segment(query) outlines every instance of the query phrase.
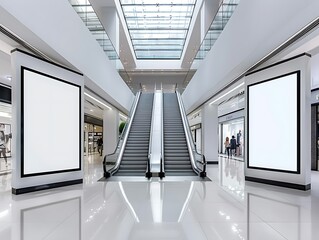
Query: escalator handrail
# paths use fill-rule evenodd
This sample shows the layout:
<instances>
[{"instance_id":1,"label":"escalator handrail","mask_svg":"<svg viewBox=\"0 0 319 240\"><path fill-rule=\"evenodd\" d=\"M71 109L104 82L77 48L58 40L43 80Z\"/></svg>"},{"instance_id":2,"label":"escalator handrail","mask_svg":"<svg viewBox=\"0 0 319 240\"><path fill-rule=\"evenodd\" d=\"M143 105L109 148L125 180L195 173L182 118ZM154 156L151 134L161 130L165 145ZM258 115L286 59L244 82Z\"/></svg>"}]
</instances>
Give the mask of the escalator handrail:
<instances>
[{"instance_id":1,"label":"escalator handrail","mask_svg":"<svg viewBox=\"0 0 319 240\"><path fill-rule=\"evenodd\" d=\"M164 165L165 158L164 153L164 122L163 124L164 120L164 94L162 90L162 101L161 106L162 104L161 113L161 131L162 129L161 134L161 161L160 165L161 163L160 172L161 176L165 176L164 175L165 170Z\"/></svg>"},{"instance_id":2,"label":"escalator handrail","mask_svg":"<svg viewBox=\"0 0 319 240\"><path fill-rule=\"evenodd\" d=\"M191 133L187 119L186 112L183 104L182 103L181 97L179 92L177 90L176 92L177 98L180 111L182 119L184 129L188 148L190 156L192 168L193 168L195 172L201 176L205 176L206 174L206 160L204 155L203 154L199 154L196 149ZM200 161L196 160L195 156L194 152L195 153L200 156L202 161ZM204 169L200 169L197 165L197 163L198 163L202 164L203 168Z\"/></svg>"},{"instance_id":3,"label":"escalator handrail","mask_svg":"<svg viewBox=\"0 0 319 240\"><path fill-rule=\"evenodd\" d=\"M137 107L141 93L141 91L139 91L136 95L135 99L132 105L127 123L126 123L124 128L121 134L114 152L110 154L105 155L104 159L103 164L104 173L109 172L111 175L118 170L123 154L128 137L132 123L133 122ZM117 153L118 150L119 152L119 154L115 163L114 167L107 171L106 170L106 158Z\"/></svg>"},{"instance_id":4,"label":"escalator handrail","mask_svg":"<svg viewBox=\"0 0 319 240\"><path fill-rule=\"evenodd\" d=\"M155 93L153 96L153 101L151 117L151 125L149 138L149 142L148 157L146 173L146 177L150 177L151 175L150 162L152 151L151 153L152 143L153 138L152 140L153 127L153 123L154 113L153 115L155 108L155 103L154 99L155 97Z\"/></svg>"}]
</instances>

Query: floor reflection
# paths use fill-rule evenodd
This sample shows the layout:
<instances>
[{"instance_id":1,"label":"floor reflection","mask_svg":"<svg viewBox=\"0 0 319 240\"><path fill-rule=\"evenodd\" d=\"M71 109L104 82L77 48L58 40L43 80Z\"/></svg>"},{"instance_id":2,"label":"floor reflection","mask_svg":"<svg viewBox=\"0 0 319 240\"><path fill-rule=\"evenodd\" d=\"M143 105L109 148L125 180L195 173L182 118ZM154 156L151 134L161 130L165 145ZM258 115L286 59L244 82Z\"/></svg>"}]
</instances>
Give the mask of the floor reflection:
<instances>
[{"instance_id":1,"label":"floor reflection","mask_svg":"<svg viewBox=\"0 0 319 240\"><path fill-rule=\"evenodd\" d=\"M319 231L319 173L312 173L312 190L307 192L248 182L244 182L244 163L235 160L220 158L219 166L208 166L209 170L215 174L211 176L214 181L169 181L127 182L123 181L115 182L97 182L102 173L99 159L92 159L92 163L96 163L95 167L87 165L85 180L83 184L14 196L10 192L11 175L0 176L0 239L9 240L65 239L98 240L102 239L123 240L156 240L160 239L189 240L211 240L220 239L241 240L306 239L318 239Z\"/></svg>"},{"instance_id":2,"label":"floor reflection","mask_svg":"<svg viewBox=\"0 0 319 240\"><path fill-rule=\"evenodd\" d=\"M187 234L188 228L183 225L185 213L188 208L189 203L194 195L195 191L195 182L109 182L104 184L105 188L104 193L104 200L101 206L104 212L100 212L105 218L103 224L98 227L99 232L95 232L95 239L106 235L111 235L113 239L194 239L192 234ZM206 239L199 224L197 222L199 232L195 232L196 236L204 236L196 239ZM200 183L197 191L202 191L203 189ZM92 227L86 226L85 229L89 229Z\"/></svg>"},{"instance_id":3,"label":"floor reflection","mask_svg":"<svg viewBox=\"0 0 319 240\"><path fill-rule=\"evenodd\" d=\"M45 193L40 193L34 194L31 198L29 194L18 196L14 196L14 200L12 203L12 220L15 224L11 225L11 238L6 239L20 240L55 239L67 239L76 240L81 239L82 232L81 201L81 190L75 191L74 190L69 192Z\"/></svg>"},{"instance_id":4,"label":"floor reflection","mask_svg":"<svg viewBox=\"0 0 319 240\"><path fill-rule=\"evenodd\" d=\"M220 181L220 185L225 188L228 192L237 197L238 199L243 200L244 198L245 181L244 170L244 162L231 159L227 158L220 158L219 167Z\"/></svg>"}]
</instances>

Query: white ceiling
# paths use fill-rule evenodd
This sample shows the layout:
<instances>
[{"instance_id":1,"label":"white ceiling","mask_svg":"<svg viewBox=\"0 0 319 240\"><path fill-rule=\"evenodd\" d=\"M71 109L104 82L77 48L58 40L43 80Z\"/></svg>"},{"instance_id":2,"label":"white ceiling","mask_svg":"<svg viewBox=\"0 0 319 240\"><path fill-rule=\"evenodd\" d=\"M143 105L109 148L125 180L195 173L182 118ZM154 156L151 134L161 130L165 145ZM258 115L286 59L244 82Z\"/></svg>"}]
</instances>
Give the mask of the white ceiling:
<instances>
[{"instance_id":1,"label":"white ceiling","mask_svg":"<svg viewBox=\"0 0 319 240\"><path fill-rule=\"evenodd\" d=\"M135 56L131 41L120 3L118 0L110 0L106 1L100 0L90 0L90 2L105 29L109 29L108 22L110 21L105 21L107 12L106 9L116 9L119 22L119 33L118 44L112 44L119 47L119 55L124 67L124 71L121 71L121 76L134 93L139 90L141 85L145 86L145 91L153 91L155 85L159 86L162 85L165 91L171 90L177 84L185 88L190 77L193 76L194 72L189 73L188 70L190 69L191 63L190 63L195 56L200 44L200 10L203 0L197 0L194 12L194 17L191 22L191 27L188 33L185 46L181 60L137 60ZM218 0L214 0L214 2L218 2Z\"/></svg>"},{"instance_id":2,"label":"white ceiling","mask_svg":"<svg viewBox=\"0 0 319 240\"><path fill-rule=\"evenodd\" d=\"M165 68L161 69L159 66L158 61L152 61L144 68L142 67L147 65L145 64L137 64L140 68L136 69L133 67L128 67L126 74L121 74L128 84L131 84L135 89L139 89L140 85L144 86L146 91L153 91L155 84L158 86L162 85L166 91L170 91L175 88L175 84L184 86L189 81L194 72L189 73L187 70L187 65L184 69L176 67L176 63L172 64L168 62L166 66L170 65L174 67L171 69ZM319 53L319 30L317 29L306 36L302 39L279 54L268 62L266 63L268 64L272 61L277 61L301 53L308 52L314 55ZM0 33L0 82L10 85L10 81L5 77L10 75L10 58L9 53L11 48L22 47L12 40ZM91 0L93 6L95 4L100 8L114 7L114 0L110 0L106 1L102 0ZM123 52L124 56L129 53L129 44L126 48L120 47ZM196 41L190 43L192 44L188 46L188 50L192 49L192 45L196 46ZM100 109L96 108L97 116L101 117ZM85 107L90 112L92 106L89 105ZM152 72L152 65L154 70ZM49 55L50 51L48 51Z\"/></svg>"},{"instance_id":3,"label":"white ceiling","mask_svg":"<svg viewBox=\"0 0 319 240\"><path fill-rule=\"evenodd\" d=\"M0 32L0 83L2 83L6 85L11 86L11 81L6 77L11 76L12 76L11 69L11 62L10 51L16 48L19 48L24 50L27 51L27 50L18 44L18 43L4 35L4 34ZM85 114L88 114L97 118L103 119L103 111L108 109L106 107L85 96L85 100L84 109Z\"/></svg>"}]
</instances>

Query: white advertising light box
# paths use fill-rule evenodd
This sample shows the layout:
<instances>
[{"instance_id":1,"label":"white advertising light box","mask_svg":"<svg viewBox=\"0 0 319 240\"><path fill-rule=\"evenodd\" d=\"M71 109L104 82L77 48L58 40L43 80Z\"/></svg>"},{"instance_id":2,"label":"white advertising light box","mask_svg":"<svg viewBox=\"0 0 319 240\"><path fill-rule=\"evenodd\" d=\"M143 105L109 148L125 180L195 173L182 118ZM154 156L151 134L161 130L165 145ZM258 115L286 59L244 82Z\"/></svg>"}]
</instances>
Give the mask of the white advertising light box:
<instances>
[{"instance_id":1,"label":"white advertising light box","mask_svg":"<svg viewBox=\"0 0 319 240\"><path fill-rule=\"evenodd\" d=\"M21 100L22 112L22 129L24 130L22 140L22 176L25 177L35 175L62 172L80 169L80 111L80 87L55 77L38 72L34 70L22 67L22 96Z\"/></svg>"},{"instance_id":2,"label":"white advertising light box","mask_svg":"<svg viewBox=\"0 0 319 240\"><path fill-rule=\"evenodd\" d=\"M245 77L245 86L246 100L245 115L246 113L245 130L246 135L245 144L245 180L250 181L302 190L307 190L311 189L311 178L310 137L311 133L310 124L311 117L310 106L310 81L311 77L310 72L310 61L311 55L304 53L287 59L282 60L249 73Z\"/></svg>"},{"instance_id":3,"label":"white advertising light box","mask_svg":"<svg viewBox=\"0 0 319 240\"><path fill-rule=\"evenodd\" d=\"M293 173L300 173L299 142L299 91L300 71L298 71L256 83L248 86L248 117L247 121L248 127L248 168L254 168L265 169L275 171L285 171Z\"/></svg>"},{"instance_id":4,"label":"white advertising light box","mask_svg":"<svg viewBox=\"0 0 319 240\"><path fill-rule=\"evenodd\" d=\"M19 194L46 189L83 183L83 127L84 117L83 113L84 89L84 78L82 74L66 67L46 60L19 49L12 50L11 62L13 71L12 90L12 152L14 152L12 170L12 194Z\"/></svg>"}]
</instances>

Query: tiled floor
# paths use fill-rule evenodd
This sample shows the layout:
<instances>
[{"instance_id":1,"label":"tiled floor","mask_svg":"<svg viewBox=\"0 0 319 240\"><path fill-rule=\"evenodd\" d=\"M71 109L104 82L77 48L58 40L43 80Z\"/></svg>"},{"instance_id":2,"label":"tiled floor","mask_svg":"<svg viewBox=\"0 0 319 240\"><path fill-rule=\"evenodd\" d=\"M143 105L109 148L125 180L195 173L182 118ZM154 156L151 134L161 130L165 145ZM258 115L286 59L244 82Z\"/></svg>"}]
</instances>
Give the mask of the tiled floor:
<instances>
[{"instance_id":1,"label":"tiled floor","mask_svg":"<svg viewBox=\"0 0 319 240\"><path fill-rule=\"evenodd\" d=\"M96 182L102 175L101 160L99 156L85 158L85 175L84 184L15 196L11 195L10 175L0 176L0 240L27 240L48 239L52 240L95 239L105 239L118 240L131 239L135 240L180 239L184 240L223 239L271 240L276 239L319 239L319 172L313 172L312 181L312 190L307 192L264 185L244 181L244 167L243 162L230 159L221 158L221 165L208 165L208 176L213 180L204 182L178 181L148 181Z\"/></svg>"}]
</instances>

